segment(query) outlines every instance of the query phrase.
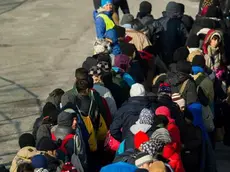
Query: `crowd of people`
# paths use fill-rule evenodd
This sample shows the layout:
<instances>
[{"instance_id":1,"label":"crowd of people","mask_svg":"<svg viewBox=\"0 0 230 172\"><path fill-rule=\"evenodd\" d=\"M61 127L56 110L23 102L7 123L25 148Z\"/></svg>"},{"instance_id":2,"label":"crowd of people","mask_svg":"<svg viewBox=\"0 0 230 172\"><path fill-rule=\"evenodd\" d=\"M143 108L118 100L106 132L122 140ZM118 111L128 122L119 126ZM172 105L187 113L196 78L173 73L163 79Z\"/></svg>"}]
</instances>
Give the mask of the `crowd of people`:
<instances>
[{"instance_id":1,"label":"crowd of people","mask_svg":"<svg viewBox=\"0 0 230 172\"><path fill-rule=\"evenodd\" d=\"M222 140L225 145L230 146L230 127L228 123L230 117L228 113L230 108L229 65L229 48L230 43L229 22L230 14L226 12L218 2L204 0L200 2L199 11L195 19L187 14L184 5L172 1L168 3L160 19L155 19L151 14L153 5L147 1L141 1L136 18L131 14L126 0L94 0L95 10L93 14L96 30L97 39L94 44L94 55L86 58L81 67L75 70L75 81L72 89L65 91L59 88L55 89L49 94L40 117L35 120L32 133L25 133L20 136L19 141L20 149L12 161L10 172L60 172L98 172L139 172L216 172L215 143ZM118 10L120 6L124 14L119 23Z\"/></svg>"}]
</instances>

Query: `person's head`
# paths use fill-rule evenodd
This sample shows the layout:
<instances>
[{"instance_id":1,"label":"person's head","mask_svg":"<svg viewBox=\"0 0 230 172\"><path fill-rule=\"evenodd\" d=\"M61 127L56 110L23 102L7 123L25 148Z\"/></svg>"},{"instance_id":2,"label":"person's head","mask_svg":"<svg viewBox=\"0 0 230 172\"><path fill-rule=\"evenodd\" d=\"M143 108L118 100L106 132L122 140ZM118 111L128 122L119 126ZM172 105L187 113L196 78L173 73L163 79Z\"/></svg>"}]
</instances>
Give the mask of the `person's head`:
<instances>
[{"instance_id":1,"label":"person's head","mask_svg":"<svg viewBox=\"0 0 230 172\"><path fill-rule=\"evenodd\" d=\"M182 97L181 96L179 93L174 93L172 96L172 101L176 103L180 108L181 112L183 112L185 108L186 103L185 105L185 99Z\"/></svg>"},{"instance_id":2,"label":"person's head","mask_svg":"<svg viewBox=\"0 0 230 172\"><path fill-rule=\"evenodd\" d=\"M138 83L136 83L132 85L130 91L130 97L140 97L141 96L142 97L146 95L145 89L143 85Z\"/></svg>"},{"instance_id":3,"label":"person's head","mask_svg":"<svg viewBox=\"0 0 230 172\"><path fill-rule=\"evenodd\" d=\"M147 14L151 14L152 10L152 4L150 2L146 1L142 1L140 4L139 8L139 12L142 13Z\"/></svg>"},{"instance_id":4,"label":"person's head","mask_svg":"<svg viewBox=\"0 0 230 172\"><path fill-rule=\"evenodd\" d=\"M203 55L195 55L192 61L192 68L196 67L200 67L200 68L204 69L206 64L205 63L205 59Z\"/></svg>"},{"instance_id":5,"label":"person's head","mask_svg":"<svg viewBox=\"0 0 230 172\"><path fill-rule=\"evenodd\" d=\"M162 115L158 115L154 117L154 121L157 128L166 128L168 125L169 121L167 117Z\"/></svg>"},{"instance_id":6,"label":"person's head","mask_svg":"<svg viewBox=\"0 0 230 172\"><path fill-rule=\"evenodd\" d=\"M77 113L72 109L69 108L64 110L58 115L58 122L57 122L59 126L69 127L70 128L74 130L76 130L77 126Z\"/></svg>"},{"instance_id":7,"label":"person's head","mask_svg":"<svg viewBox=\"0 0 230 172\"><path fill-rule=\"evenodd\" d=\"M34 169L31 163L23 163L19 165L18 164L17 172L34 172Z\"/></svg>"},{"instance_id":8,"label":"person's head","mask_svg":"<svg viewBox=\"0 0 230 172\"><path fill-rule=\"evenodd\" d=\"M157 108L155 112L156 115L162 115L167 117L169 121L169 122L173 122L173 119L171 117L171 112L169 108L165 106L161 106Z\"/></svg>"},{"instance_id":9,"label":"person's head","mask_svg":"<svg viewBox=\"0 0 230 172\"><path fill-rule=\"evenodd\" d=\"M93 82L91 78L92 77L89 77L88 71L84 68L78 68L77 70L76 68L75 75L75 79L76 77L75 85L78 81L83 80L84 80L88 81L90 89L91 88L93 87Z\"/></svg>"},{"instance_id":10,"label":"person's head","mask_svg":"<svg viewBox=\"0 0 230 172\"><path fill-rule=\"evenodd\" d=\"M207 17L217 18L221 18L221 14L219 8L214 5L212 5L208 7L207 6L206 13L204 11L204 16Z\"/></svg>"},{"instance_id":11,"label":"person's head","mask_svg":"<svg viewBox=\"0 0 230 172\"><path fill-rule=\"evenodd\" d=\"M149 168L153 162L153 157L147 153L143 152L141 152L136 155L135 164L138 168L146 169L149 170Z\"/></svg>"},{"instance_id":12,"label":"person's head","mask_svg":"<svg viewBox=\"0 0 230 172\"><path fill-rule=\"evenodd\" d=\"M59 147L57 143L50 138L48 137L42 137L38 142L36 147L38 151L43 151L50 155L51 156L56 157L56 151L58 148Z\"/></svg>"},{"instance_id":13,"label":"person's head","mask_svg":"<svg viewBox=\"0 0 230 172\"><path fill-rule=\"evenodd\" d=\"M180 8L180 14L183 15L184 15L185 9L185 5L181 3L178 3L178 5Z\"/></svg>"},{"instance_id":14,"label":"person's head","mask_svg":"<svg viewBox=\"0 0 230 172\"><path fill-rule=\"evenodd\" d=\"M42 114L43 118L43 123L51 124L52 125L56 125L57 121L57 117L59 113L59 110L57 110L55 105L49 102L48 102L44 105Z\"/></svg>"},{"instance_id":15,"label":"person's head","mask_svg":"<svg viewBox=\"0 0 230 172\"><path fill-rule=\"evenodd\" d=\"M134 20L134 16L131 14L124 14L121 20L120 24L123 25L128 24L132 25Z\"/></svg>"},{"instance_id":16,"label":"person's head","mask_svg":"<svg viewBox=\"0 0 230 172\"><path fill-rule=\"evenodd\" d=\"M179 61L178 63L177 61L176 67L177 71L183 73L187 74L191 74L192 70L192 66L191 66L190 62L186 61Z\"/></svg>"},{"instance_id":17,"label":"person's head","mask_svg":"<svg viewBox=\"0 0 230 172\"><path fill-rule=\"evenodd\" d=\"M113 1L111 0L101 0L101 6L104 10L109 12L113 10Z\"/></svg>"},{"instance_id":18,"label":"person's head","mask_svg":"<svg viewBox=\"0 0 230 172\"><path fill-rule=\"evenodd\" d=\"M94 66L89 70L89 74L92 78L94 83L98 83L102 82L101 78L102 72L101 68L97 67L99 66Z\"/></svg>"},{"instance_id":19,"label":"person's head","mask_svg":"<svg viewBox=\"0 0 230 172\"><path fill-rule=\"evenodd\" d=\"M209 41L209 45L213 48L217 48L219 45L221 41L221 37L219 33L214 33L211 37Z\"/></svg>"},{"instance_id":20,"label":"person's head","mask_svg":"<svg viewBox=\"0 0 230 172\"><path fill-rule=\"evenodd\" d=\"M154 114L150 109L144 108L141 112L139 116L138 122L141 124L153 125L154 121Z\"/></svg>"},{"instance_id":21,"label":"person's head","mask_svg":"<svg viewBox=\"0 0 230 172\"><path fill-rule=\"evenodd\" d=\"M46 101L46 102L50 102L55 105L55 106L59 111L60 109L61 98L64 93L64 91L62 89L58 88L56 89L54 89L49 95Z\"/></svg>"},{"instance_id":22,"label":"person's head","mask_svg":"<svg viewBox=\"0 0 230 172\"><path fill-rule=\"evenodd\" d=\"M151 136L149 141L144 143L140 146L140 150L149 154L153 157L155 157L162 152L164 146L172 141L169 132L164 128L160 128L153 132L153 134Z\"/></svg>"},{"instance_id":23,"label":"person's head","mask_svg":"<svg viewBox=\"0 0 230 172\"><path fill-rule=\"evenodd\" d=\"M23 134L19 137L19 141L18 141L20 148L23 148L27 146L35 147L36 141L35 143L35 139L33 135L29 133L25 133Z\"/></svg>"},{"instance_id":24,"label":"person's head","mask_svg":"<svg viewBox=\"0 0 230 172\"><path fill-rule=\"evenodd\" d=\"M182 61L187 59L188 55L189 57L189 52L188 48L184 46L185 47L181 47L176 50L173 55L173 60L175 63L182 60Z\"/></svg>"},{"instance_id":25,"label":"person's head","mask_svg":"<svg viewBox=\"0 0 230 172\"><path fill-rule=\"evenodd\" d=\"M31 160L31 161L33 168L38 169L36 168L40 169L39 168L47 169L48 165L48 163L47 158L43 155L39 154L41 155L35 155Z\"/></svg>"},{"instance_id":26,"label":"person's head","mask_svg":"<svg viewBox=\"0 0 230 172\"><path fill-rule=\"evenodd\" d=\"M198 36L195 34L190 34L192 35L188 37L186 44L188 48L199 48L200 46L200 41L199 36Z\"/></svg>"},{"instance_id":27,"label":"person's head","mask_svg":"<svg viewBox=\"0 0 230 172\"><path fill-rule=\"evenodd\" d=\"M148 141L149 141L150 138L149 137L147 134L141 131L140 131L134 135L134 143L135 149L139 149L140 151L140 146L144 143Z\"/></svg>"},{"instance_id":28,"label":"person's head","mask_svg":"<svg viewBox=\"0 0 230 172\"><path fill-rule=\"evenodd\" d=\"M119 26L115 26L115 31L116 29L117 36L119 40L124 40L126 35L126 31L124 27Z\"/></svg>"},{"instance_id":29,"label":"person's head","mask_svg":"<svg viewBox=\"0 0 230 172\"><path fill-rule=\"evenodd\" d=\"M161 83L159 86L158 93L158 95L168 95L170 98L172 93L171 87L168 83L164 82L165 83Z\"/></svg>"},{"instance_id":30,"label":"person's head","mask_svg":"<svg viewBox=\"0 0 230 172\"><path fill-rule=\"evenodd\" d=\"M76 83L76 88L79 94L82 95L88 95L91 87L92 87L88 80L84 80L86 79L82 80L78 80Z\"/></svg>"},{"instance_id":31,"label":"person's head","mask_svg":"<svg viewBox=\"0 0 230 172\"><path fill-rule=\"evenodd\" d=\"M177 3L173 1L171 1L167 4L166 9L166 11L165 9L167 16L172 17L181 17L181 6Z\"/></svg>"}]
</instances>

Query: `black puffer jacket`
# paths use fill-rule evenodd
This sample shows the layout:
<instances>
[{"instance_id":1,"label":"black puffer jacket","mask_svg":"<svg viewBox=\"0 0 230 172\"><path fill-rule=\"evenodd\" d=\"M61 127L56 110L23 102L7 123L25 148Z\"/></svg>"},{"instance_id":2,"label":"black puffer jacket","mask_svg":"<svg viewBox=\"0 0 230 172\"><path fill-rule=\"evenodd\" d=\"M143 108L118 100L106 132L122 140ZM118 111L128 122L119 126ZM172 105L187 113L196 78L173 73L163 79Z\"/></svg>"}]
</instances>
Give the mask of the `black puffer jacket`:
<instances>
[{"instance_id":1,"label":"black puffer jacket","mask_svg":"<svg viewBox=\"0 0 230 172\"><path fill-rule=\"evenodd\" d=\"M127 138L128 135L131 134L130 127L138 120L141 110L145 108L149 108L151 107L151 103L148 97L130 97L127 102L126 101L123 105L117 112L110 127L110 130L111 134L116 140L121 141L126 138ZM121 130L122 128L122 132Z\"/></svg>"},{"instance_id":2,"label":"black puffer jacket","mask_svg":"<svg viewBox=\"0 0 230 172\"><path fill-rule=\"evenodd\" d=\"M178 72L171 72L167 73L167 77L166 82L167 82L171 85L173 94L174 93L179 93L183 83L187 80L188 80L187 85L186 83L183 93L182 91L182 96L185 100L187 105L198 101L198 98L196 89L196 85L192 77L188 74L177 71Z\"/></svg>"}]
</instances>

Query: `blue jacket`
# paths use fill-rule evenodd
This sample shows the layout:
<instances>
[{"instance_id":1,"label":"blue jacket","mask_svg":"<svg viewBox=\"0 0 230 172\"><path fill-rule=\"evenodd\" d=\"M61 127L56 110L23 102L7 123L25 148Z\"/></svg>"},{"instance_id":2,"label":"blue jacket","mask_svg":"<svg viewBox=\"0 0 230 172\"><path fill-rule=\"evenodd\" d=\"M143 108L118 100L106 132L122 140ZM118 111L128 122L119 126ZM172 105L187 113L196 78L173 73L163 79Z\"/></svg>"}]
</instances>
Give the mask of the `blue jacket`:
<instances>
[{"instance_id":1,"label":"blue jacket","mask_svg":"<svg viewBox=\"0 0 230 172\"><path fill-rule=\"evenodd\" d=\"M107 38L111 40L112 42L112 54L116 55L115 56L121 53L120 47L119 47L117 34L115 29L111 29L107 31L106 30L106 26L104 21L101 17L97 17L98 13L96 9L93 13L94 20L95 22L96 30L96 34L98 39L102 39ZM103 14L106 14L112 21L112 13L110 12L103 12Z\"/></svg>"},{"instance_id":2,"label":"blue jacket","mask_svg":"<svg viewBox=\"0 0 230 172\"><path fill-rule=\"evenodd\" d=\"M122 172L135 172L137 168L136 166L126 163L122 162L118 162L118 163L111 164L104 167L99 171L102 172L119 172L117 171Z\"/></svg>"},{"instance_id":3,"label":"blue jacket","mask_svg":"<svg viewBox=\"0 0 230 172\"><path fill-rule=\"evenodd\" d=\"M112 67L112 70L116 72L117 73L122 73L122 76L123 80L131 87L132 85L136 83L132 76L125 72L123 74L120 68L116 67Z\"/></svg>"}]
</instances>

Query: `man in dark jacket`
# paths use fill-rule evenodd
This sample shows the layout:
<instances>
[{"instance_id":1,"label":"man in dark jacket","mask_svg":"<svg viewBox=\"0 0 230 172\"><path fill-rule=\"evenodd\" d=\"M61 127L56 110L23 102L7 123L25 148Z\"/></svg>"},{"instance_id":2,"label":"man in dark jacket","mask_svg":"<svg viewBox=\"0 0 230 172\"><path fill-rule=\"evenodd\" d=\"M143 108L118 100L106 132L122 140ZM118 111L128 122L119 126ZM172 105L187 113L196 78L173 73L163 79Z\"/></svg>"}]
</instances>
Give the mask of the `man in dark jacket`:
<instances>
[{"instance_id":1,"label":"man in dark jacket","mask_svg":"<svg viewBox=\"0 0 230 172\"><path fill-rule=\"evenodd\" d=\"M133 84L130 91L130 97L127 102L126 101L123 105L117 112L110 127L110 131L112 136L117 140L119 141L123 141L130 133L130 127L138 120L141 110L145 108L149 108L151 107L151 103L148 98L148 97L145 96L145 90L143 85L139 84Z\"/></svg>"},{"instance_id":2,"label":"man in dark jacket","mask_svg":"<svg viewBox=\"0 0 230 172\"><path fill-rule=\"evenodd\" d=\"M169 2L166 7L166 11L163 12L163 17L160 18L159 21L162 25L164 27L164 31L162 33L161 31L160 40L161 53L163 61L168 65L171 63L172 63L173 55L174 51L178 48L184 45L188 34L186 29L184 25L181 20L180 11L180 6L178 3L174 2Z\"/></svg>"},{"instance_id":3,"label":"man in dark jacket","mask_svg":"<svg viewBox=\"0 0 230 172\"><path fill-rule=\"evenodd\" d=\"M185 100L187 105L198 101L198 98L196 89L196 85L193 79L190 75L192 68L190 63L186 61L179 61L178 63L177 61L176 68L177 72L168 72L166 78L167 76L166 82L170 84L172 89L172 93L180 93L181 95Z\"/></svg>"}]
</instances>

